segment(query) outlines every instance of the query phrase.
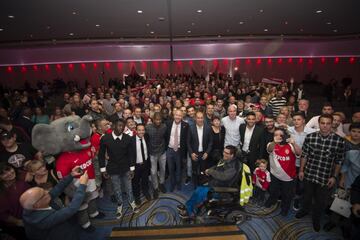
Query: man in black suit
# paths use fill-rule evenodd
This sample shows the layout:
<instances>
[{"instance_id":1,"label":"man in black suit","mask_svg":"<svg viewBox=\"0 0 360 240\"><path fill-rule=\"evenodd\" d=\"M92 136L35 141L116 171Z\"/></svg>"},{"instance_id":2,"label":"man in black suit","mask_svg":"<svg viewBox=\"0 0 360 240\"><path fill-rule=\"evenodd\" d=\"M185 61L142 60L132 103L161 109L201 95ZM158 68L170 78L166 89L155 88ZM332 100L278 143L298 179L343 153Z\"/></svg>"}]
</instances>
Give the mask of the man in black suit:
<instances>
[{"instance_id":1,"label":"man in black suit","mask_svg":"<svg viewBox=\"0 0 360 240\"><path fill-rule=\"evenodd\" d=\"M149 139L148 135L145 135L145 126L142 124L137 124L136 129L137 135L133 139L133 150L135 153L135 160L136 158L134 177L132 181L133 191L136 205L141 205L140 191L141 193L141 190L147 200L150 201L151 197L148 190L149 188L149 176L150 170Z\"/></svg>"},{"instance_id":2,"label":"man in black suit","mask_svg":"<svg viewBox=\"0 0 360 240\"><path fill-rule=\"evenodd\" d=\"M204 172L208 168L208 164L209 155L212 149L213 142L212 131L209 125L205 124L204 117L204 113L199 111L195 114L195 123L197 124L189 126L188 143L187 141L188 147L188 154L190 155L192 162L192 177L195 189L199 185L200 181L201 172Z\"/></svg>"},{"instance_id":3,"label":"man in black suit","mask_svg":"<svg viewBox=\"0 0 360 240\"><path fill-rule=\"evenodd\" d=\"M173 110L174 117L174 121L167 121L166 142L167 150L166 152L167 164L169 172L170 185L170 189L171 193L177 186L177 190L181 190L181 159L186 158L187 146L187 138L189 126L186 122L182 121L183 114L181 110Z\"/></svg>"},{"instance_id":4,"label":"man in black suit","mask_svg":"<svg viewBox=\"0 0 360 240\"><path fill-rule=\"evenodd\" d=\"M242 155L244 158L243 160L247 163L252 173L255 168L255 164L258 159L262 158L264 149L265 149L264 144L265 144L264 137L264 128L256 124L256 116L254 112L248 112L246 116L246 124L241 124L239 128L240 134Z\"/></svg>"},{"instance_id":5,"label":"man in black suit","mask_svg":"<svg viewBox=\"0 0 360 240\"><path fill-rule=\"evenodd\" d=\"M120 119L123 118L123 110L120 102L116 102L114 105L114 112L109 118L110 121L112 122L116 120L116 119Z\"/></svg>"}]
</instances>

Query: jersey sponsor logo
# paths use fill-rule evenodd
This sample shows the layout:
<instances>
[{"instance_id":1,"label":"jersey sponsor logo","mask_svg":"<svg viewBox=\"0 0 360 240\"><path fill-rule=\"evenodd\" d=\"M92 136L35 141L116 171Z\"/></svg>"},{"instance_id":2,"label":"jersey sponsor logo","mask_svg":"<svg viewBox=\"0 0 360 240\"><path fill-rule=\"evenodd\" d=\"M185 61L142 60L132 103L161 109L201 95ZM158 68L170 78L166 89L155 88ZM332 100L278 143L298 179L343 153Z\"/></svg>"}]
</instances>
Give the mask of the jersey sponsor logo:
<instances>
[{"instance_id":1,"label":"jersey sponsor logo","mask_svg":"<svg viewBox=\"0 0 360 240\"><path fill-rule=\"evenodd\" d=\"M274 156L274 160L281 161L289 161L290 160L290 156L280 156L275 154Z\"/></svg>"},{"instance_id":2,"label":"jersey sponsor logo","mask_svg":"<svg viewBox=\"0 0 360 240\"><path fill-rule=\"evenodd\" d=\"M84 170L90 166L92 165L92 160L90 159L84 163L80 165L80 168Z\"/></svg>"}]
</instances>

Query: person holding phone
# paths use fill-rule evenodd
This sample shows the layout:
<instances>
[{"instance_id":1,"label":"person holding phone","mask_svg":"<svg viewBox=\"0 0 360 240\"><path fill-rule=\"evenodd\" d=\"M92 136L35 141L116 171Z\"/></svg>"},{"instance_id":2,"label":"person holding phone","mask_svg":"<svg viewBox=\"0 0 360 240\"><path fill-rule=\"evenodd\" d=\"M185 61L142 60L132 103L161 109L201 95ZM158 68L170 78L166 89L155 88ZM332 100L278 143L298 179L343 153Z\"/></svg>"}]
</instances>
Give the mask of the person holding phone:
<instances>
[{"instance_id":1,"label":"person holding phone","mask_svg":"<svg viewBox=\"0 0 360 240\"><path fill-rule=\"evenodd\" d=\"M267 146L267 150L269 154L270 169L271 177L271 182L269 190L270 196L265 203L265 207L268 208L276 203L280 195L282 200L281 203L281 216L287 216L290 208L291 203L294 193L296 173L296 155L301 155L301 148L297 145L295 143L294 139L290 138L285 129L280 128L276 128L274 133L274 137L273 142L270 142Z\"/></svg>"}]
</instances>

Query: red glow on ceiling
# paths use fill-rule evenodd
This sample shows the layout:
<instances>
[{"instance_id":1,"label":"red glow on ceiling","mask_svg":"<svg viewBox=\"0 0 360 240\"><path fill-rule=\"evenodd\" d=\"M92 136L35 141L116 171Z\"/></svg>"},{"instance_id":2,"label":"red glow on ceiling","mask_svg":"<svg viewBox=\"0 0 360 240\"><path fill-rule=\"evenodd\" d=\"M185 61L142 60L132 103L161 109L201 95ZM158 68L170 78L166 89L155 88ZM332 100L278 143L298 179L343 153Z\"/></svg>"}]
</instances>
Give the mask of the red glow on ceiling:
<instances>
[{"instance_id":1,"label":"red glow on ceiling","mask_svg":"<svg viewBox=\"0 0 360 240\"><path fill-rule=\"evenodd\" d=\"M68 65L69 69L73 69L73 67L74 67L72 63L71 63Z\"/></svg>"},{"instance_id":2,"label":"red glow on ceiling","mask_svg":"<svg viewBox=\"0 0 360 240\"><path fill-rule=\"evenodd\" d=\"M308 59L308 64L313 64L313 59Z\"/></svg>"},{"instance_id":3,"label":"red glow on ceiling","mask_svg":"<svg viewBox=\"0 0 360 240\"><path fill-rule=\"evenodd\" d=\"M106 62L105 65L106 68L110 68L110 63Z\"/></svg>"},{"instance_id":4,"label":"red glow on ceiling","mask_svg":"<svg viewBox=\"0 0 360 240\"><path fill-rule=\"evenodd\" d=\"M356 58L352 57L349 59L349 61L351 64L355 63L355 59Z\"/></svg>"},{"instance_id":5,"label":"red glow on ceiling","mask_svg":"<svg viewBox=\"0 0 360 240\"><path fill-rule=\"evenodd\" d=\"M178 61L175 63L179 66L181 66L182 65L182 61Z\"/></svg>"},{"instance_id":6,"label":"red glow on ceiling","mask_svg":"<svg viewBox=\"0 0 360 240\"><path fill-rule=\"evenodd\" d=\"M117 65L120 70L122 67L123 66L121 62L118 62Z\"/></svg>"},{"instance_id":7,"label":"red glow on ceiling","mask_svg":"<svg viewBox=\"0 0 360 240\"><path fill-rule=\"evenodd\" d=\"M321 58L321 63L324 64L325 62L326 61L324 57Z\"/></svg>"},{"instance_id":8,"label":"red glow on ceiling","mask_svg":"<svg viewBox=\"0 0 360 240\"><path fill-rule=\"evenodd\" d=\"M281 58L278 59L278 64L282 64L283 63L283 59Z\"/></svg>"},{"instance_id":9,"label":"red glow on ceiling","mask_svg":"<svg viewBox=\"0 0 360 240\"><path fill-rule=\"evenodd\" d=\"M224 65L228 65L228 59L224 59L223 62Z\"/></svg>"},{"instance_id":10,"label":"red glow on ceiling","mask_svg":"<svg viewBox=\"0 0 360 240\"><path fill-rule=\"evenodd\" d=\"M235 60L236 65L240 65L240 60L238 59Z\"/></svg>"},{"instance_id":11,"label":"red glow on ceiling","mask_svg":"<svg viewBox=\"0 0 360 240\"><path fill-rule=\"evenodd\" d=\"M97 66L97 63L93 63L93 67L96 68L97 68L98 64Z\"/></svg>"},{"instance_id":12,"label":"red glow on ceiling","mask_svg":"<svg viewBox=\"0 0 360 240\"><path fill-rule=\"evenodd\" d=\"M154 68L158 68L159 67L159 63L156 61L154 61L153 64Z\"/></svg>"},{"instance_id":13,"label":"red glow on ceiling","mask_svg":"<svg viewBox=\"0 0 360 240\"><path fill-rule=\"evenodd\" d=\"M189 65L193 66L191 65L193 65L193 61L191 60L189 61Z\"/></svg>"},{"instance_id":14,"label":"red glow on ceiling","mask_svg":"<svg viewBox=\"0 0 360 240\"><path fill-rule=\"evenodd\" d=\"M46 71L47 70L49 70L49 65L47 63L45 66Z\"/></svg>"},{"instance_id":15,"label":"red glow on ceiling","mask_svg":"<svg viewBox=\"0 0 360 240\"><path fill-rule=\"evenodd\" d=\"M28 69L24 66L21 67L21 72L26 72L27 70Z\"/></svg>"},{"instance_id":16,"label":"red glow on ceiling","mask_svg":"<svg viewBox=\"0 0 360 240\"><path fill-rule=\"evenodd\" d=\"M218 60L214 59L216 60L213 60L213 65L217 65L218 64Z\"/></svg>"},{"instance_id":17,"label":"red glow on ceiling","mask_svg":"<svg viewBox=\"0 0 360 240\"><path fill-rule=\"evenodd\" d=\"M257 59L256 63L259 64L261 64L262 60L261 62L261 59Z\"/></svg>"},{"instance_id":18,"label":"red glow on ceiling","mask_svg":"<svg viewBox=\"0 0 360 240\"><path fill-rule=\"evenodd\" d=\"M205 61L203 60L201 60L200 63L201 65L205 65Z\"/></svg>"},{"instance_id":19,"label":"red glow on ceiling","mask_svg":"<svg viewBox=\"0 0 360 240\"><path fill-rule=\"evenodd\" d=\"M336 64L339 63L339 57L336 57L334 60L334 61Z\"/></svg>"},{"instance_id":20,"label":"red glow on ceiling","mask_svg":"<svg viewBox=\"0 0 360 240\"><path fill-rule=\"evenodd\" d=\"M38 70L38 66L37 65L33 65L33 70L36 71Z\"/></svg>"},{"instance_id":21,"label":"red glow on ceiling","mask_svg":"<svg viewBox=\"0 0 360 240\"><path fill-rule=\"evenodd\" d=\"M8 72L12 72L13 70L14 69L10 66L8 66L7 69Z\"/></svg>"},{"instance_id":22,"label":"red glow on ceiling","mask_svg":"<svg viewBox=\"0 0 360 240\"><path fill-rule=\"evenodd\" d=\"M272 64L272 59L270 57L267 61L268 64Z\"/></svg>"},{"instance_id":23,"label":"red glow on ceiling","mask_svg":"<svg viewBox=\"0 0 360 240\"><path fill-rule=\"evenodd\" d=\"M246 59L246 64L250 64L251 62L251 60L250 59Z\"/></svg>"},{"instance_id":24,"label":"red glow on ceiling","mask_svg":"<svg viewBox=\"0 0 360 240\"><path fill-rule=\"evenodd\" d=\"M303 63L303 58L299 58L299 62L298 60L299 63Z\"/></svg>"},{"instance_id":25,"label":"red glow on ceiling","mask_svg":"<svg viewBox=\"0 0 360 240\"><path fill-rule=\"evenodd\" d=\"M60 64L57 64L56 67L58 70L62 70L60 69L62 68Z\"/></svg>"},{"instance_id":26,"label":"red glow on ceiling","mask_svg":"<svg viewBox=\"0 0 360 240\"><path fill-rule=\"evenodd\" d=\"M86 64L85 63L81 63L81 68L84 69L86 68Z\"/></svg>"},{"instance_id":27,"label":"red glow on ceiling","mask_svg":"<svg viewBox=\"0 0 360 240\"><path fill-rule=\"evenodd\" d=\"M288 60L288 63L292 63L293 61L292 57L291 59L290 57Z\"/></svg>"}]
</instances>

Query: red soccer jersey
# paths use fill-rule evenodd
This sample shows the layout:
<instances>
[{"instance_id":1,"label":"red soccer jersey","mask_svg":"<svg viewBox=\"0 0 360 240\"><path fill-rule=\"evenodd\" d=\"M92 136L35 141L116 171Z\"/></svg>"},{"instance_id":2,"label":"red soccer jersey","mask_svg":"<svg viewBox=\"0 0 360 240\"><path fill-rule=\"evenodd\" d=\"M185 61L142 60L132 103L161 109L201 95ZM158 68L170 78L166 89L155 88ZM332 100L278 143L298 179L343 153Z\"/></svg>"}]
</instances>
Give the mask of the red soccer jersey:
<instances>
[{"instance_id":1,"label":"red soccer jersey","mask_svg":"<svg viewBox=\"0 0 360 240\"><path fill-rule=\"evenodd\" d=\"M253 177L253 181L255 184L257 186L265 190L267 190L269 188L270 182L270 174L268 170L263 171L259 168L256 168L254 171Z\"/></svg>"},{"instance_id":2,"label":"red soccer jersey","mask_svg":"<svg viewBox=\"0 0 360 240\"><path fill-rule=\"evenodd\" d=\"M274 149L272 153L271 153L269 157L270 161L270 169L272 174L279 179L283 181L290 181L296 177L296 167L295 163L296 161L296 157L292 145L288 144L282 145L276 144Z\"/></svg>"},{"instance_id":3,"label":"red soccer jersey","mask_svg":"<svg viewBox=\"0 0 360 240\"><path fill-rule=\"evenodd\" d=\"M100 147L100 140L102 135L101 134L96 132L97 133L94 133L91 137L90 141L92 146L95 148L96 152L98 152Z\"/></svg>"},{"instance_id":4,"label":"red soccer jersey","mask_svg":"<svg viewBox=\"0 0 360 240\"><path fill-rule=\"evenodd\" d=\"M56 164L56 169L58 177L61 179L65 177L70 174L72 170L75 166L79 166L84 172L87 171L89 178L87 189L86 191L91 192L96 190L95 179L95 173L92 161L93 156L94 158L94 153L91 149L91 147L75 152L65 152L60 155L57 159ZM79 177L74 179L74 183L77 187L79 184Z\"/></svg>"}]
</instances>

